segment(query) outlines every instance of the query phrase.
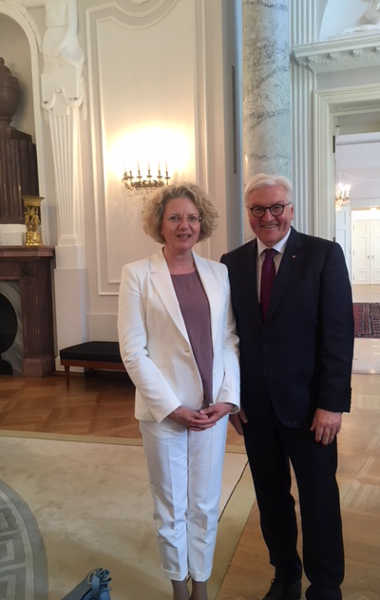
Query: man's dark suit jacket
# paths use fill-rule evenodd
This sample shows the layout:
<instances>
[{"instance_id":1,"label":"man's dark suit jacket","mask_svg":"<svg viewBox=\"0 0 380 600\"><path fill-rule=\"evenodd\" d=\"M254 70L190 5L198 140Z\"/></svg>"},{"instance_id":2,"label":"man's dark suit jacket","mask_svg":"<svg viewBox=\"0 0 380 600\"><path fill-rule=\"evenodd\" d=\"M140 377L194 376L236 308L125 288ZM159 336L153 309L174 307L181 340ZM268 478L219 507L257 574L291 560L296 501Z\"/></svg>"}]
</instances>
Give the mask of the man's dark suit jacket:
<instances>
[{"instance_id":1,"label":"man's dark suit jacket","mask_svg":"<svg viewBox=\"0 0 380 600\"><path fill-rule=\"evenodd\" d=\"M315 409L320 408L336 412L349 411L351 394L350 385L353 345L353 315L351 289L343 252L337 243L299 233L292 229L273 285L270 304L265 324L262 319L257 290L257 241L253 240L222 257L229 270L233 309L235 314L240 343L242 395L241 402L248 417L259 417L264 409L263 398L269 397L277 418L287 427L301 427L310 425Z\"/></svg>"}]
</instances>

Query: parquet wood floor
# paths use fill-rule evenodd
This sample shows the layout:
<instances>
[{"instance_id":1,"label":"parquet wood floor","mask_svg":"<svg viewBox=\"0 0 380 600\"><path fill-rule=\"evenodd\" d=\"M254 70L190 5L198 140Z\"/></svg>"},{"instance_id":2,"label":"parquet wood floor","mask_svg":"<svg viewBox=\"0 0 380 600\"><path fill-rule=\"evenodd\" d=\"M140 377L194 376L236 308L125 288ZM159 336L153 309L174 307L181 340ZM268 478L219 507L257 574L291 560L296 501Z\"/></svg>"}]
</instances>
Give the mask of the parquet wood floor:
<instances>
[{"instance_id":1,"label":"parquet wood floor","mask_svg":"<svg viewBox=\"0 0 380 600\"><path fill-rule=\"evenodd\" d=\"M80 435L141 441L138 424L134 417L134 387L125 374L112 372L99 372L90 376L72 373L70 389L66 389L65 378L62 373L42 378L0 376L0 430L6 430L75 436ZM244 452L242 440L230 426L227 443L230 451Z\"/></svg>"},{"instance_id":2,"label":"parquet wood floor","mask_svg":"<svg viewBox=\"0 0 380 600\"><path fill-rule=\"evenodd\" d=\"M0 429L58 434L87 435L135 438L140 438L138 427L134 417L134 387L124 374L97 373L96 375L87 377L72 373L70 389L66 390L65 377L60 374L42 378L28 377L15 377L1 376L0 381Z\"/></svg>"}]
</instances>

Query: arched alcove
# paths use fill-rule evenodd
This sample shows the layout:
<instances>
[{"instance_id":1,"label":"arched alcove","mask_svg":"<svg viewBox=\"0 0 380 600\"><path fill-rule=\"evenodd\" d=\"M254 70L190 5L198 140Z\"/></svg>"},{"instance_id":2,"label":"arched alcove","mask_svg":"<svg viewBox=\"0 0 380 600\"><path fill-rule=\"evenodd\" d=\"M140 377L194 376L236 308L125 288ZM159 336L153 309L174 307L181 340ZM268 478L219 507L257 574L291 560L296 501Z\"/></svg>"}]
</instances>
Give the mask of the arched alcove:
<instances>
[{"instance_id":1,"label":"arched alcove","mask_svg":"<svg viewBox=\"0 0 380 600\"><path fill-rule=\"evenodd\" d=\"M35 142L34 106L33 105L32 83L31 60L29 45L26 35L22 27L11 18L4 14L0 14L0 57L4 58L5 63L12 73L18 80L21 91L21 96L19 105L11 124L17 129L31 135Z\"/></svg>"},{"instance_id":2,"label":"arched alcove","mask_svg":"<svg viewBox=\"0 0 380 600\"><path fill-rule=\"evenodd\" d=\"M46 123L44 122L41 105L40 82L40 55L41 39L37 25L25 9L16 2L12 4L0 1L0 54L5 60L6 64L19 81L23 94L22 100L12 122L12 126L31 135L36 146L37 152L39 187L39 194L46 198L41 207L42 231L44 244L49 245L54 244L56 226L54 182L50 148L45 145L50 143Z\"/></svg>"}]
</instances>

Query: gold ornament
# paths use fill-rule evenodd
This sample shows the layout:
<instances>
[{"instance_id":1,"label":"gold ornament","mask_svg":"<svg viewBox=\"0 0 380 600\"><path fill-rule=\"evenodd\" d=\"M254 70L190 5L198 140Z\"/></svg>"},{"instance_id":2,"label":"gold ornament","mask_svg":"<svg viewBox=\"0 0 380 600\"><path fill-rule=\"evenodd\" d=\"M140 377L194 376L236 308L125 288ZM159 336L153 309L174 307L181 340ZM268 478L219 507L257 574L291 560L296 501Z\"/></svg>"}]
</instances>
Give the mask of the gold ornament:
<instances>
[{"instance_id":1,"label":"gold ornament","mask_svg":"<svg viewBox=\"0 0 380 600\"><path fill-rule=\"evenodd\" d=\"M26 227L25 244L27 246L38 246L42 245L41 232L40 205L43 198L38 196L23 196L25 223Z\"/></svg>"}]
</instances>

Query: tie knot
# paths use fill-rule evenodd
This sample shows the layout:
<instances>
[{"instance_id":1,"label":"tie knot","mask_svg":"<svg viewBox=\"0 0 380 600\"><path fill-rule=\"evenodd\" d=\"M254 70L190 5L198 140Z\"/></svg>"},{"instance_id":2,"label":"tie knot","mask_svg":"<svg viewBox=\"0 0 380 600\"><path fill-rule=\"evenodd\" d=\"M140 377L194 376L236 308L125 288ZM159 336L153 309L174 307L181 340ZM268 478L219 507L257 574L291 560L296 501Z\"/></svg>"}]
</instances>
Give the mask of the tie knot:
<instances>
[{"instance_id":1,"label":"tie knot","mask_svg":"<svg viewBox=\"0 0 380 600\"><path fill-rule=\"evenodd\" d=\"M264 252L265 260L273 260L277 252L275 249L271 248L267 248L262 252Z\"/></svg>"}]
</instances>

